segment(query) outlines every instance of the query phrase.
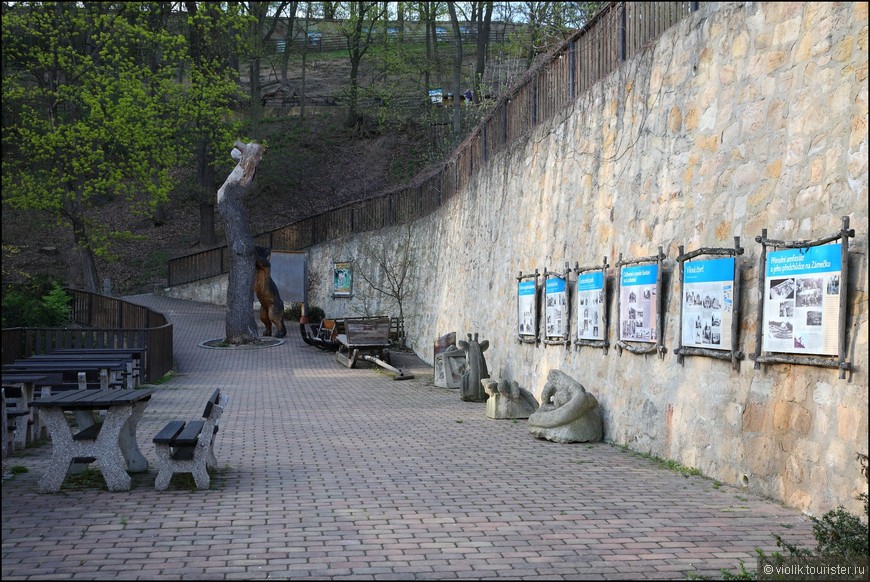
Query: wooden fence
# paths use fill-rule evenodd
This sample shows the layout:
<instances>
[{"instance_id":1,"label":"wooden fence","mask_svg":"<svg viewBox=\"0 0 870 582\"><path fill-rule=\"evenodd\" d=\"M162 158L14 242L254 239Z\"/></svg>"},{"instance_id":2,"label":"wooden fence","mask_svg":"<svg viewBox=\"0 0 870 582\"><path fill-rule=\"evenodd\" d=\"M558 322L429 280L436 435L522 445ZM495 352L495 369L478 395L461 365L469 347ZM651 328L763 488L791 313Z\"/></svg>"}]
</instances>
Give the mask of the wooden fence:
<instances>
[{"instance_id":1,"label":"wooden fence","mask_svg":"<svg viewBox=\"0 0 870 582\"><path fill-rule=\"evenodd\" d=\"M437 170L416 178L410 185L309 217L255 237L256 244L268 246L277 251L296 251L344 236L413 221L430 213L463 189L473 175L495 155L568 106L600 80L618 68L621 63L635 56L666 30L698 8L698 2L612 2L538 66L530 70L514 88L499 100L495 107ZM169 260L167 285L174 286L228 273L229 263L225 245Z\"/></svg>"},{"instance_id":2,"label":"wooden fence","mask_svg":"<svg viewBox=\"0 0 870 582\"><path fill-rule=\"evenodd\" d=\"M2 330L2 360L3 364L35 354L48 353L55 349L70 348L146 348L145 376L146 382L154 382L170 371L173 365L173 327L161 313L122 300L81 290L66 289L73 298L72 311L72 322L86 327L78 328L14 328Z\"/></svg>"}]
</instances>

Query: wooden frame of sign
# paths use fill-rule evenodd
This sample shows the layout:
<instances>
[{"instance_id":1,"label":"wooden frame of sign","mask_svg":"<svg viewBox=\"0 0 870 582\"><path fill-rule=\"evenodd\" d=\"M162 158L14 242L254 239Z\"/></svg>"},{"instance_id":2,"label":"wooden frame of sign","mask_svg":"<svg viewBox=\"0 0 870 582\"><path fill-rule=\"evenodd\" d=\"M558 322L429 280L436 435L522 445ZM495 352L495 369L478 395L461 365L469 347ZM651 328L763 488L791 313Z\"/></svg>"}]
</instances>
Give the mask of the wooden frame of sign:
<instances>
[{"instance_id":1,"label":"wooden frame of sign","mask_svg":"<svg viewBox=\"0 0 870 582\"><path fill-rule=\"evenodd\" d=\"M675 258L680 267L680 326L676 349L673 351L677 356L678 363L683 364L685 356L702 356L731 361L733 370L738 370L740 361L745 358L745 354L739 350L739 328L740 279L739 268L736 258L744 253L744 249L740 245L740 237L734 236L734 248L700 248L685 254L683 245L679 245L679 256ZM683 334L685 294L685 262L699 256L723 256L735 258L732 282L732 305L730 330L731 344L730 350L722 350L682 346Z\"/></svg>"},{"instance_id":2,"label":"wooden frame of sign","mask_svg":"<svg viewBox=\"0 0 870 582\"><path fill-rule=\"evenodd\" d=\"M601 300L603 303L601 322L604 340L596 340L576 338L574 341L575 349L581 346L589 346L603 348L606 355L610 344L608 339L609 335L609 312L607 300L607 269L609 266L607 262L607 257L604 257L601 265L580 268L579 263L575 263L574 271L578 278L582 274L594 271L600 271L602 279Z\"/></svg>"},{"instance_id":3,"label":"wooden frame of sign","mask_svg":"<svg viewBox=\"0 0 870 582\"><path fill-rule=\"evenodd\" d=\"M617 309L621 310L622 268L629 265L640 265L650 263L655 263L657 268L655 280L656 298L656 341L643 346L631 344L622 339L621 317L616 318L620 325L617 325L617 338L616 345L618 353L621 357L623 349L635 354L644 354L657 353L661 360L667 351L663 344L664 320L662 288L662 264L666 256L663 252L663 248L659 246L657 255L623 261L621 252L615 266L617 271Z\"/></svg>"},{"instance_id":4,"label":"wooden frame of sign","mask_svg":"<svg viewBox=\"0 0 870 582\"><path fill-rule=\"evenodd\" d=\"M571 314L570 305L570 294L568 277L571 271L568 263L566 262L564 271L560 274L554 271L548 271L545 266L542 285L543 293L543 313L545 322L543 342L544 345L565 345L566 349L570 347L570 318ZM550 277L557 277L564 280L565 286L564 292L565 296L564 313L563 317L564 325L564 333L561 335L548 335L546 325L548 304L547 282Z\"/></svg>"},{"instance_id":5,"label":"wooden frame of sign","mask_svg":"<svg viewBox=\"0 0 870 582\"><path fill-rule=\"evenodd\" d=\"M814 240L780 241L767 238L767 229L763 229L760 236L755 237L756 242L762 245L759 262L758 287L758 313L756 327L756 340L755 353L749 356L755 361L755 369L760 369L762 364L786 363L834 368L839 369L839 379L845 379L846 371L852 371L851 363L846 360L848 347L846 318L847 314L848 268L848 239L855 236L855 231L849 227L849 216L842 216L842 228L836 233ZM786 354L780 352L762 351L764 312L764 301L766 289L765 281L767 268L767 248L782 249L800 249L806 252L811 248L827 244L840 239L840 271L838 281L838 327L836 359L832 357Z\"/></svg>"},{"instance_id":6,"label":"wooden frame of sign","mask_svg":"<svg viewBox=\"0 0 870 582\"><path fill-rule=\"evenodd\" d=\"M517 291L517 315L518 319L517 336L518 342L536 344L540 342L539 333L539 297L540 293L538 285L539 270L535 269L534 273L524 275L521 271L517 277L518 286ZM520 311L521 307L520 298L519 287L526 279L531 279L534 289L533 298L531 304L531 313L529 318L525 322L520 319ZM519 330L522 329L526 329L525 333ZM530 331L528 328L534 328Z\"/></svg>"}]
</instances>

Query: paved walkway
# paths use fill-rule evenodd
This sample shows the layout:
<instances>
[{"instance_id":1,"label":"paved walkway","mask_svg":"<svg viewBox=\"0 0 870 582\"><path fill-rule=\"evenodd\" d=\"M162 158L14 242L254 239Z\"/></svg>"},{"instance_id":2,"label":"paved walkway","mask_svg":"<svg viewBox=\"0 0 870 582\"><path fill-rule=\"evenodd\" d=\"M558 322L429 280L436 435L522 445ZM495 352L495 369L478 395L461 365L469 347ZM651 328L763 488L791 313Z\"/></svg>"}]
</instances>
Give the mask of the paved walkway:
<instances>
[{"instance_id":1,"label":"paved walkway","mask_svg":"<svg viewBox=\"0 0 870 582\"><path fill-rule=\"evenodd\" d=\"M346 369L331 354L303 344L294 326L285 345L266 349L233 351L198 348L199 342L224 336L224 308L150 295L130 298L165 313L174 324L177 375L158 387L139 427L138 442L153 469L135 477L131 492L110 493L92 484L66 483L59 494L37 494L35 486L50 458L50 444L30 448L6 462L30 469L2 482L2 579L325 579L581 579L721 577L720 568L736 571L741 560L755 570L755 549L776 550L773 534L812 547L810 522L801 513L738 489L668 470L643 457L608 444L558 444L531 438L524 421L497 421L486 418L483 404L461 402L455 390L435 388L431 368L414 358L414 380L397 382L374 370ZM221 467L208 492L192 490L175 481L168 492L154 491L156 453L150 438L170 419L198 416L215 387L231 395L217 438L216 455Z\"/></svg>"}]
</instances>

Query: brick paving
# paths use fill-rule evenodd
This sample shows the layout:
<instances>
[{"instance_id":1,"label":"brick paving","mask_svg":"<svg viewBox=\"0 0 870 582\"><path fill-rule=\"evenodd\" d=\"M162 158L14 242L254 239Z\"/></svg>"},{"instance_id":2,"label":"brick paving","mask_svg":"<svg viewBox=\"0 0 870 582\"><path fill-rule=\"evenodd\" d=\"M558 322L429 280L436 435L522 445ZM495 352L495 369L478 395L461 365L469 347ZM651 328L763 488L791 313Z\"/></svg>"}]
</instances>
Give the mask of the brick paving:
<instances>
[{"instance_id":1,"label":"brick paving","mask_svg":"<svg viewBox=\"0 0 870 582\"><path fill-rule=\"evenodd\" d=\"M485 404L461 402L455 390L435 388L431 368L415 358L405 358L416 379L396 382L376 370L344 368L331 354L303 344L293 325L285 344L273 348L235 351L201 348L199 342L224 336L223 307L142 294L128 299L164 312L173 323L177 375L157 388L138 430L139 447L152 465L148 473L135 475L131 491L111 493L91 484L74 486L69 478L59 494L38 494L35 487L51 456L48 442L6 459L6 470L17 464L30 470L2 481L2 579L405 579L686 579L695 575L720 578L722 567L735 572L741 559L755 569L755 548L776 551L774 533L805 546L814 546L809 520L800 512L743 490L666 469L646 458L609 444L558 444L531 438L524 421L497 421L485 418ZM215 387L231 396L217 435L216 454L220 466L209 491L196 491L175 479L167 492L154 491L156 453L150 439L169 419L197 417Z\"/></svg>"}]
</instances>

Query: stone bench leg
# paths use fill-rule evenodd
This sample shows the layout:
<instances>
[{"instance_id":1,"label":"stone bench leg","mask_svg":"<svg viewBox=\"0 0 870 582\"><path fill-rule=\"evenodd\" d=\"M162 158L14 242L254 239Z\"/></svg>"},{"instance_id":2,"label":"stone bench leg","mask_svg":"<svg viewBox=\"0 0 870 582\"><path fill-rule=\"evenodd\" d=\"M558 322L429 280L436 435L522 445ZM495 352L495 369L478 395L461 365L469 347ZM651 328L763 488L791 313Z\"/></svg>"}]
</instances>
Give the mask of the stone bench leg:
<instances>
[{"instance_id":1,"label":"stone bench leg","mask_svg":"<svg viewBox=\"0 0 870 582\"><path fill-rule=\"evenodd\" d=\"M131 407L120 407L109 412L96 441L74 441L68 424L62 410L51 408L45 409L43 413L52 441L52 459L48 469L37 485L38 491L43 493L59 491L73 464L73 460L78 457L94 457L98 463L109 491L125 491L130 489L131 479L125 470L125 461L118 443L118 436L122 427L132 413Z\"/></svg>"},{"instance_id":2,"label":"stone bench leg","mask_svg":"<svg viewBox=\"0 0 870 582\"><path fill-rule=\"evenodd\" d=\"M159 469L158 475L155 481L155 489L161 491L168 489L172 476L176 473L191 473L198 489L208 489L210 485L210 478L207 471L210 461L206 457L210 452L198 449L194 452L193 460L176 460L171 458L172 451L169 445L161 444L156 446Z\"/></svg>"}]
</instances>

